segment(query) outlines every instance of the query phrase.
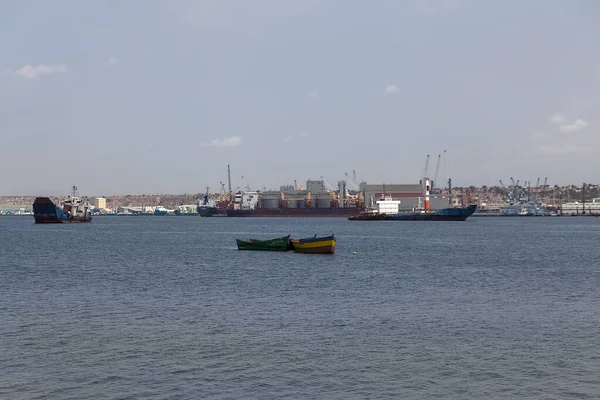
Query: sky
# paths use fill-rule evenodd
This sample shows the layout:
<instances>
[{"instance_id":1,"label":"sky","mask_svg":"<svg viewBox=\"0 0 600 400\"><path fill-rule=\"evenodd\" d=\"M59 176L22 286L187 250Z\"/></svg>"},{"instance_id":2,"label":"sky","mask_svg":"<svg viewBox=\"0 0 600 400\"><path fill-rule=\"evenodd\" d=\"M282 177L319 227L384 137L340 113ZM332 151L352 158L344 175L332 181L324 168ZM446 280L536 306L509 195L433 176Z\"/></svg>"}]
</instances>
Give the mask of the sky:
<instances>
[{"instance_id":1,"label":"sky","mask_svg":"<svg viewBox=\"0 0 600 400\"><path fill-rule=\"evenodd\" d=\"M51 2L24 0L0 5L0 195L66 195L75 184L82 195L181 193L217 192L230 164L233 189L247 185L255 190L323 178L333 184L356 171L357 180L373 183L417 183L424 173L427 154L431 155L428 174L434 177L437 155L446 150L447 169L442 162L437 181L452 177L453 185L496 185L499 181L548 179L549 185L600 181L597 155L600 148L600 3L593 0L476 1L472 0L300 0L142 0L91 2L58 0Z\"/></svg>"}]
</instances>

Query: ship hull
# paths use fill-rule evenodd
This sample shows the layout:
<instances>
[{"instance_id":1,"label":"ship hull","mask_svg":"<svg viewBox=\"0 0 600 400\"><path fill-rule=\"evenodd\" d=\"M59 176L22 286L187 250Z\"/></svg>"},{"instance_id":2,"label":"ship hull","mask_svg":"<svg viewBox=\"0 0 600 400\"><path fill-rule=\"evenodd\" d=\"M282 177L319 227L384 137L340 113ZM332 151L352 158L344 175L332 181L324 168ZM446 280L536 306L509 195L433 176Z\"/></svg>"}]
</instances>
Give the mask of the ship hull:
<instances>
[{"instance_id":1,"label":"ship hull","mask_svg":"<svg viewBox=\"0 0 600 400\"><path fill-rule=\"evenodd\" d=\"M33 213L35 224L49 224L72 223L88 223L92 221L92 216L68 216L61 208L57 206L47 197L37 197L33 204Z\"/></svg>"},{"instance_id":2,"label":"ship hull","mask_svg":"<svg viewBox=\"0 0 600 400\"><path fill-rule=\"evenodd\" d=\"M358 215L362 210L358 208L307 208L287 209L283 208L279 209L274 209L259 208L252 210L227 210L227 217L280 217L303 218L332 218L336 217L341 218L348 218L349 216Z\"/></svg>"},{"instance_id":3,"label":"ship hull","mask_svg":"<svg viewBox=\"0 0 600 400\"><path fill-rule=\"evenodd\" d=\"M255 210L227 210L226 212L226 216L229 217L247 217L256 216L255 214Z\"/></svg>"},{"instance_id":4,"label":"ship hull","mask_svg":"<svg viewBox=\"0 0 600 400\"><path fill-rule=\"evenodd\" d=\"M215 216L219 214L219 210L215 207L198 207L198 215L202 217L211 217Z\"/></svg>"},{"instance_id":5,"label":"ship hull","mask_svg":"<svg viewBox=\"0 0 600 400\"><path fill-rule=\"evenodd\" d=\"M299 239L295 239L291 241L292 247L296 253L315 254L332 254L335 252L336 242L334 235L326 237L317 238L315 234L314 238Z\"/></svg>"},{"instance_id":6,"label":"ship hull","mask_svg":"<svg viewBox=\"0 0 600 400\"><path fill-rule=\"evenodd\" d=\"M52 224L75 223L87 223L92 221L92 217L82 218L78 217L66 218L61 218L49 216L34 216L34 220L36 224Z\"/></svg>"},{"instance_id":7,"label":"ship hull","mask_svg":"<svg viewBox=\"0 0 600 400\"><path fill-rule=\"evenodd\" d=\"M470 205L472 206L457 208L446 208L430 213L409 213L387 214L372 214L354 216L347 218L352 221L464 221L475 212L477 205Z\"/></svg>"},{"instance_id":8,"label":"ship hull","mask_svg":"<svg viewBox=\"0 0 600 400\"><path fill-rule=\"evenodd\" d=\"M285 237L268 240L258 240L254 239L244 240L236 239L238 250L244 250L267 251L287 251L292 248L290 242L290 237L289 235Z\"/></svg>"}]
</instances>

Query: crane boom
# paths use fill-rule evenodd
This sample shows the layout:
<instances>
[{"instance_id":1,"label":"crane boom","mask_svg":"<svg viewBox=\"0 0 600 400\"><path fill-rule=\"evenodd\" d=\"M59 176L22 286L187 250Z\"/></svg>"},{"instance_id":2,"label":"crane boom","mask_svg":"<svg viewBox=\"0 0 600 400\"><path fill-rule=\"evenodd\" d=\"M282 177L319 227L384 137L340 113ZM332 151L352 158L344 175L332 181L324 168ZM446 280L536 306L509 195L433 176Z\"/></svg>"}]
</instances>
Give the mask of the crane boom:
<instances>
[{"instance_id":1,"label":"crane boom","mask_svg":"<svg viewBox=\"0 0 600 400\"><path fill-rule=\"evenodd\" d=\"M428 154L426 158L426 161L424 169L422 176L422 178L428 177L427 176L428 172L429 162L430 155Z\"/></svg>"},{"instance_id":2,"label":"crane boom","mask_svg":"<svg viewBox=\"0 0 600 400\"><path fill-rule=\"evenodd\" d=\"M322 176L321 177L321 178L324 182L326 185L328 189L328 190L332 191L330 190L335 190L335 187L328 181Z\"/></svg>"},{"instance_id":3,"label":"crane boom","mask_svg":"<svg viewBox=\"0 0 600 400\"><path fill-rule=\"evenodd\" d=\"M431 183L431 188L433 189L437 181L439 173L441 157L441 153L440 155L439 153L436 165L436 167L433 179Z\"/></svg>"},{"instance_id":4,"label":"crane boom","mask_svg":"<svg viewBox=\"0 0 600 400\"><path fill-rule=\"evenodd\" d=\"M222 182L220 182L221 188L219 197L220 201L231 201L231 197L229 196L228 195L225 186L226 185Z\"/></svg>"},{"instance_id":5,"label":"crane boom","mask_svg":"<svg viewBox=\"0 0 600 400\"><path fill-rule=\"evenodd\" d=\"M241 176L242 181L243 179L244 184L244 188L246 191L250 191L250 188L244 177L245 176Z\"/></svg>"},{"instance_id":6,"label":"crane boom","mask_svg":"<svg viewBox=\"0 0 600 400\"><path fill-rule=\"evenodd\" d=\"M348 180L352 182L352 186L354 189L354 190L358 191L359 189L355 179L356 178L350 179L350 175L349 177L348 173L345 173L345 177L346 176ZM354 176L355 177L355 174L353 170Z\"/></svg>"}]
</instances>

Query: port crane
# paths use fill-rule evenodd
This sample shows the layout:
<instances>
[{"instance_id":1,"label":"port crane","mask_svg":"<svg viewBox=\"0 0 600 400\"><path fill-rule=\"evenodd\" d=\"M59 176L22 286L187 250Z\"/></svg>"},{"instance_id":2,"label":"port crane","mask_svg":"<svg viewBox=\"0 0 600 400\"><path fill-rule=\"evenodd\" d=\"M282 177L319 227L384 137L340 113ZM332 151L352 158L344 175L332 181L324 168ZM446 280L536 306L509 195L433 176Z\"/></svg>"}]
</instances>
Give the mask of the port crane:
<instances>
[{"instance_id":1,"label":"port crane","mask_svg":"<svg viewBox=\"0 0 600 400\"><path fill-rule=\"evenodd\" d=\"M251 191L250 187L249 186L244 177L245 176L241 176L241 178L244 183L244 189L249 192L250 191Z\"/></svg>"},{"instance_id":2,"label":"port crane","mask_svg":"<svg viewBox=\"0 0 600 400\"><path fill-rule=\"evenodd\" d=\"M348 181L349 179L350 181L350 178L348 174L349 173L344 173L344 174ZM352 183L353 185L351 186L355 187L355 185L353 181Z\"/></svg>"},{"instance_id":3,"label":"port crane","mask_svg":"<svg viewBox=\"0 0 600 400\"><path fill-rule=\"evenodd\" d=\"M319 177L322 179L326 186L328 190L333 191L337 188L334 186L322 176Z\"/></svg>"},{"instance_id":4,"label":"port crane","mask_svg":"<svg viewBox=\"0 0 600 400\"><path fill-rule=\"evenodd\" d=\"M225 184L222 182L220 182L221 188L219 196L219 201L222 202L227 202L227 203L231 202L232 199L230 194L227 192Z\"/></svg>"},{"instance_id":5,"label":"port crane","mask_svg":"<svg viewBox=\"0 0 600 400\"><path fill-rule=\"evenodd\" d=\"M439 154L437 160L436 167L433 179L431 182L431 186L432 192L434 188L438 178L440 166L441 156L441 154Z\"/></svg>"},{"instance_id":6,"label":"port crane","mask_svg":"<svg viewBox=\"0 0 600 400\"><path fill-rule=\"evenodd\" d=\"M356 174L355 170L352 171L353 175L351 180L347 172L345 175L352 183L353 188L355 191L359 191L359 186L356 178Z\"/></svg>"},{"instance_id":7,"label":"port crane","mask_svg":"<svg viewBox=\"0 0 600 400\"><path fill-rule=\"evenodd\" d=\"M427 176L428 175L428 171L430 155L428 154L426 157L426 161L425 166L423 172L421 176L420 184L423 186L423 190L425 184L424 180Z\"/></svg>"},{"instance_id":8,"label":"port crane","mask_svg":"<svg viewBox=\"0 0 600 400\"><path fill-rule=\"evenodd\" d=\"M500 181L503 188L508 191L507 197L507 201L510 205L514 205L517 201L519 204L523 204L528 201L530 196L531 190L531 181L524 181L523 185L518 185L520 184L520 180L515 181L513 177L509 177L512 183L512 186L505 186L501 180Z\"/></svg>"}]
</instances>

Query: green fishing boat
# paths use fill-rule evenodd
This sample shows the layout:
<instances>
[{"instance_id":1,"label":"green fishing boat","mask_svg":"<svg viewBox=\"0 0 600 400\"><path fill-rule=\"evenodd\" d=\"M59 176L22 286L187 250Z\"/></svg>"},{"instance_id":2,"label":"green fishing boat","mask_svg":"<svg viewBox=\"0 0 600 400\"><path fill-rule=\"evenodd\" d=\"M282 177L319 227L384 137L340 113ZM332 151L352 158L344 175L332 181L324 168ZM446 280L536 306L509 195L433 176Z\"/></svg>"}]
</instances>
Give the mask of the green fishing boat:
<instances>
[{"instance_id":1,"label":"green fishing boat","mask_svg":"<svg viewBox=\"0 0 600 400\"><path fill-rule=\"evenodd\" d=\"M236 239L238 250L244 250L267 251L286 251L292 249L290 239L290 235L285 237L266 240L251 239L245 240Z\"/></svg>"}]
</instances>

